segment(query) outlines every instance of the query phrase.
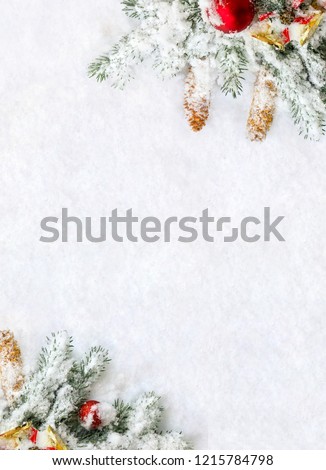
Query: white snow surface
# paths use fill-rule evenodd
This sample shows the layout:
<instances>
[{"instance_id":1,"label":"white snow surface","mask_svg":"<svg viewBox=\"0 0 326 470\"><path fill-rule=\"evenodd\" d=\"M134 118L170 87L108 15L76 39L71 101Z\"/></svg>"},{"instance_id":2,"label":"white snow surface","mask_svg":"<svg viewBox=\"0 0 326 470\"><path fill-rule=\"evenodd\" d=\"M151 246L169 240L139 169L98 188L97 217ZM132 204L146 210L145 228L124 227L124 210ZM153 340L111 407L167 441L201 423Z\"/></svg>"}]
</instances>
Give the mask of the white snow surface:
<instances>
[{"instance_id":1,"label":"white snow surface","mask_svg":"<svg viewBox=\"0 0 326 470\"><path fill-rule=\"evenodd\" d=\"M325 304L326 275L325 154L326 138L316 143L299 138L286 109L280 105L273 128L264 144L247 141L245 127L254 77L249 76L240 100L214 93L210 120L200 135L191 133L183 116L183 77L161 83L145 63L137 72L137 77L123 93L87 78L86 69L89 62L131 28L131 20L125 17L117 0L62 0L25 2L13 0L2 5L0 36L1 59L0 168L0 286L1 328L12 328L21 344L27 369L31 368L47 334L65 328L73 335L78 355L95 343L109 348L113 360L106 375L91 398L108 402L119 396L128 400L152 388L162 396L167 409L165 428L183 431L197 449L245 448L250 449L326 449L326 327ZM238 221L247 215L262 216L263 206L270 206L274 215L284 215L283 232L287 242L253 243L162 243L40 243L40 220L47 216L60 216L62 206L68 208L71 215L101 217L109 214L114 207L122 211L132 208L139 217L199 216L205 207L216 217L231 216Z\"/></svg>"}]
</instances>

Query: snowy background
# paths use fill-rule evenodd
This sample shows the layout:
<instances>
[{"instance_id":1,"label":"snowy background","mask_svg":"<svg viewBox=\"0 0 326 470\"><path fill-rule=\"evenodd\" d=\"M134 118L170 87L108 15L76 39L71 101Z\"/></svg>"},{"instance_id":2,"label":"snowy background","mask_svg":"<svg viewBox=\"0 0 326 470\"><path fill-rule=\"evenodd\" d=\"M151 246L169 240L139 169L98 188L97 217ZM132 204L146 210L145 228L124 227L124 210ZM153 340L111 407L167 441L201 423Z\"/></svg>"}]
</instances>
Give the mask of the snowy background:
<instances>
[{"instance_id":1,"label":"snowy background","mask_svg":"<svg viewBox=\"0 0 326 470\"><path fill-rule=\"evenodd\" d=\"M285 109L280 109L266 143L254 144L245 139L245 128L252 78L248 81L243 98L234 100L215 93L210 121L201 135L192 134L182 115L183 78L161 83L146 64L124 93L86 78L86 65L131 27L117 0L65 0L24 2L15 0L2 4L0 35L1 62L0 75L0 243L1 327L14 329L23 349L28 370L48 333L65 328L74 336L77 354L95 343L109 347L113 363L95 398L114 397L135 398L141 391L154 389L163 396L167 409L166 428L182 429L197 449L235 448L326 449L326 330L325 301L326 279L325 151L326 138L317 144L300 139ZM191 244L165 243L40 244L40 220L49 215L59 216L62 206L77 216L104 216L116 207L123 211L132 207L139 217L197 216L206 207L216 216L234 216L261 215L264 206L271 206L273 214L287 216L282 229L287 242L212 244L199 241Z\"/></svg>"}]
</instances>

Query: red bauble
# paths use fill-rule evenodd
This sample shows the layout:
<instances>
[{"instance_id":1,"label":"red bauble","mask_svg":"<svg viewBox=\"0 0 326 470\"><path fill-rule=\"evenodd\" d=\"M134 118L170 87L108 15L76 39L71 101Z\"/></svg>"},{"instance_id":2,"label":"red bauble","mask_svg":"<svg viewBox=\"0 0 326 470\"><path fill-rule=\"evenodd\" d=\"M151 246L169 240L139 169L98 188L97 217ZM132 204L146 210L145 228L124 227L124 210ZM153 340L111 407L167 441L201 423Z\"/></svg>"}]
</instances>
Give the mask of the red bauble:
<instances>
[{"instance_id":1,"label":"red bauble","mask_svg":"<svg viewBox=\"0 0 326 470\"><path fill-rule=\"evenodd\" d=\"M89 400L82 405L79 411L79 418L82 425L84 427L88 430L92 430L97 429L102 426L102 422L98 406L100 402L93 400Z\"/></svg>"},{"instance_id":2,"label":"red bauble","mask_svg":"<svg viewBox=\"0 0 326 470\"><path fill-rule=\"evenodd\" d=\"M210 22L216 29L225 33L230 33L239 32L247 28L253 21L255 13L254 6L252 0L212 0L211 7L207 12L208 17Z\"/></svg>"}]
</instances>

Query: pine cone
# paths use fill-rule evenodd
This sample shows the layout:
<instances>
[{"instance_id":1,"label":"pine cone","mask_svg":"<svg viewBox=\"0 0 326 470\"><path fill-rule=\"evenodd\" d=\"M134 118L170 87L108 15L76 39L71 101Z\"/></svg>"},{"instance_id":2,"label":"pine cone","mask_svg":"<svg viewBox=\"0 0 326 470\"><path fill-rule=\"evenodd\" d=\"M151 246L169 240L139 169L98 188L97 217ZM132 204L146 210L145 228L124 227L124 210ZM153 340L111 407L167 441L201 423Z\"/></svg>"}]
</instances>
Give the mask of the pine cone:
<instances>
[{"instance_id":1,"label":"pine cone","mask_svg":"<svg viewBox=\"0 0 326 470\"><path fill-rule=\"evenodd\" d=\"M280 18L281 22L285 25L290 25L293 21L295 17L295 14L294 9L284 9L280 14Z\"/></svg>"},{"instance_id":2,"label":"pine cone","mask_svg":"<svg viewBox=\"0 0 326 470\"><path fill-rule=\"evenodd\" d=\"M15 393L21 389L24 380L22 370L22 361L20 348L12 333L8 331L0 331L0 384L6 398L10 403L13 400Z\"/></svg>"},{"instance_id":3,"label":"pine cone","mask_svg":"<svg viewBox=\"0 0 326 470\"><path fill-rule=\"evenodd\" d=\"M275 104L277 93L277 89L272 77L264 68L258 74L255 84L252 102L247 123L247 127L250 140L255 141L263 141L266 137L267 133L270 129L274 118L275 110Z\"/></svg>"},{"instance_id":4,"label":"pine cone","mask_svg":"<svg viewBox=\"0 0 326 470\"><path fill-rule=\"evenodd\" d=\"M194 67L190 67L185 84L185 94L184 103L185 113L190 126L194 132L198 132L204 127L209 116L210 100L211 89L210 86L210 82L207 76L205 78L200 74L196 73L196 69ZM201 61L201 65L203 66L205 61ZM208 70L206 74L210 74Z\"/></svg>"}]
</instances>

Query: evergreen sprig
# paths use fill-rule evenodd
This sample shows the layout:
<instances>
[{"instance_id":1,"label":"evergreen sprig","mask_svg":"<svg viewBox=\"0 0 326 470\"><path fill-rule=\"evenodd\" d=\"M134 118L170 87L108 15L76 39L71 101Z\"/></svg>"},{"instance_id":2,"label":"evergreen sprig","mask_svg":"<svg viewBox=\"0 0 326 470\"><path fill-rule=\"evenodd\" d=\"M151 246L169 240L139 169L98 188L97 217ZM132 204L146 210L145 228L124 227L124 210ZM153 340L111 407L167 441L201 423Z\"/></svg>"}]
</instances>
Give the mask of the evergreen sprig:
<instances>
[{"instance_id":1,"label":"evergreen sprig","mask_svg":"<svg viewBox=\"0 0 326 470\"><path fill-rule=\"evenodd\" d=\"M84 390L88 388L99 379L99 378L106 369L107 365L110 361L107 350L99 346L100 347L92 347L89 352L85 356L85 358L78 362L76 361L69 372L68 377L68 383L76 389L80 390Z\"/></svg>"},{"instance_id":2,"label":"evergreen sprig","mask_svg":"<svg viewBox=\"0 0 326 470\"><path fill-rule=\"evenodd\" d=\"M282 13L283 12L289 7L289 1L287 0L257 0L255 1L255 5L256 11L260 14L262 14L272 12Z\"/></svg>"},{"instance_id":3,"label":"evergreen sprig","mask_svg":"<svg viewBox=\"0 0 326 470\"><path fill-rule=\"evenodd\" d=\"M261 45L257 54L257 60L269 69L274 76L277 85L285 102L287 102L294 122L297 125L299 133L306 139L318 140L325 132L325 118L326 110L322 98L321 91L309 80L309 70L303 59L294 46L290 44L284 51L277 51L272 48L268 48L268 53Z\"/></svg>"},{"instance_id":4,"label":"evergreen sprig","mask_svg":"<svg viewBox=\"0 0 326 470\"><path fill-rule=\"evenodd\" d=\"M292 41L281 51L275 47L252 38L248 30L233 34L224 34L216 30L210 23L209 15L203 15L205 9L198 0L123 0L123 9L127 15L138 20L141 24L118 41L107 54L102 55L91 64L88 71L90 77L94 77L100 82L109 79L114 87L123 88L134 76L134 66L149 58L155 70L162 78L174 76L190 67L197 77L202 77L206 72L200 64L209 63L209 72L197 88L198 93L207 96L211 94L213 84L217 83L224 94L236 97L243 91L243 84L249 65L256 74L260 66L267 67L274 76L280 96L288 103L294 123L298 125L299 133L312 139L318 139L323 132L326 112L326 28L324 19L306 46L300 47L296 41ZM255 9L258 14L275 12L286 25L293 20L294 12L291 0L254 0ZM313 5L312 0L307 0L299 7L303 13Z\"/></svg>"},{"instance_id":5,"label":"evergreen sprig","mask_svg":"<svg viewBox=\"0 0 326 470\"><path fill-rule=\"evenodd\" d=\"M132 410L132 406L129 404L122 401L124 400L116 399L114 402L114 407L116 411L116 418L114 422L112 424L112 430L115 432L122 434L126 432L128 428L128 421L130 414Z\"/></svg>"},{"instance_id":6,"label":"evergreen sprig","mask_svg":"<svg viewBox=\"0 0 326 470\"><path fill-rule=\"evenodd\" d=\"M138 6L138 1L136 0L123 0L122 3L124 5L123 7L123 11L130 17L135 18L139 18L139 15L137 11L136 10L137 4Z\"/></svg>"},{"instance_id":7,"label":"evergreen sprig","mask_svg":"<svg viewBox=\"0 0 326 470\"><path fill-rule=\"evenodd\" d=\"M69 448L101 449L185 449L189 447L187 443L179 433L161 433L159 427L163 410L159 402L159 397L153 393L145 394L130 405L117 398L111 406L116 410L112 415L112 421L95 429L87 429L82 426L79 417L80 406L89 398L91 387L100 377L110 361L107 350L101 347L92 347L86 355L79 361L73 360L72 353L72 340L66 332L58 332L47 338L46 345L40 352L35 371L26 378L24 386L14 402L7 408L0 422L1 431L5 431L21 425L26 421L30 421L34 427L43 430L49 425L53 426L65 442Z\"/></svg>"},{"instance_id":8,"label":"evergreen sprig","mask_svg":"<svg viewBox=\"0 0 326 470\"><path fill-rule=\"evenodd\" d=\"M123 7L123 11L127 14L126 15L132 18L141 19L142 17L146 18L150 14L146 9L146 2L143 0L123 0L122 3Z\"/></svg>"},{"instance_id":9,"label":"evergreen sprig","mask_svg":"<svg viewBox=\"0 0 326 470\"><path fill-rule=\"evenodd\" d=\"M230 94L235 99L243 90L244 73L248 70L248 61L244 45L237 41L238 44L223 45L216 54L216 58L220 68L223 79L223 82L221 86L221 90L225 95Z\"/></svg>"},{"instance_id":10,"label":"evergreen sprig","mask_svg":"<svg viewBox=\"0 0 326 470\"><path fill-rule=\"evenodd\" d=\"M186 8L187 12L187 19L195 25L197 23L202 22L201 8L200 8L198 0L180 0L181 4Z\"/></svg>"},{"instance_id":11,"label":"evergreen sprig","mask_svg":"<svg viewBox=\"0 0 326 470\"><path fill-rule=\"evenodd\" d=\"M102 55L99 57L93 62L89 65L88 70L88 74L90 78L95 77L98 82L102 82L108 79L109 77L107 70L110 65L110 57L106 55Z\"/></svg>"}]
</instances>

